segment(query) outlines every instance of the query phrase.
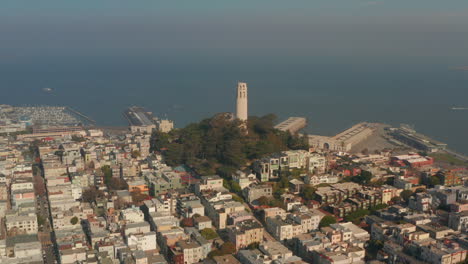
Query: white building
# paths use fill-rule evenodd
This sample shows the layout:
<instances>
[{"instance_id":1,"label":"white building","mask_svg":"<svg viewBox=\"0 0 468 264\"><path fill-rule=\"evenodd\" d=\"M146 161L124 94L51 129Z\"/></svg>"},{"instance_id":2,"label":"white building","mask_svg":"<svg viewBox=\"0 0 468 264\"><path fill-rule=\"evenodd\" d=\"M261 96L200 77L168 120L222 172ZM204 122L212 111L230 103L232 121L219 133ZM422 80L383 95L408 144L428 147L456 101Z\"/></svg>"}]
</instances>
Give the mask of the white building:
<instances>
[{"instance_id":1,"label":"white building","mask_svg":"<svg viewBox=\"0 0 468 264\"><path fill-rule=\"evenodd\" d=\"M128 223L133 223L144 222L144 215L142 211L138 208L134 207L130 208L128 208L121 211L121 219L127 222Z\"/></svg>"},{"instance_id":2,"label":"white building","mask_svg":"<svg viewBox=\"0 0 468 264\"><path fill-rule=\"evenodd\" d=\"M162 119L157 121L157 128L160 132L167 133L171 131L174 127L174 125L173 121L166 119Z\"/></svg>"},{"instance_id":3,"label":"white building","mask_svg":"<svg viewBox=\"0 0 468 264\"><path fill-rule=\"evenodd\" d=\"M247 174L239 170L237 172L232 175L233 181L239 184L240 188L243 189L247 187L256 182L256 177L255 175L251 173L247 175Z\"/></svg>"},{"instance_id":4,"label":"white building","mask_svg":"<svg viewBox=\"0 0 468 264\"><path fill-rule=\"evenodd\" d=\"M236 114L236 118L244 122L246 122L248 118L248 93L247 84L243 82L238 82L237 89L237 95Z\"/></svg>"},{"instance_id":5,"label":"white building","mask_svg":"<svg viewBox=\"0 0 468 264\"><path fill-rule=\"evenodd\" d=\"M432 197L430 194L426 193L417 193L415 197L410 197L408 207L411 209L418 211L423 211L423 212L427 211L431 208L432 202Z\"/></svg>"},{"instance_id":6,"label":"white building","mask_svg":"<svg viewBox=\"0 0 468 264\"><path fill-rule=\"evenodd\" d=\"M147 222L139 222L135 223L127 223L125 226L125 235L127 235L139 233L145 233L150 232L151 228L150 229L150 224Z\"/></svg>"},{"instance_id":7,"label":"white building","mask_svg":"<svg viewBox=\"0 0 468 264\"><path fill-rule=\"evenodd\" d=\"M38 228L37 217L35 214L25 215L18 215L14 214L16 215L7 215L5 218L6 225L7 231L11 231L16 230L20 233L31 234L35 234L38 232Z\"/></svg>"},{"instance_id":8,"label":"white building","mask_svg":"<svg viewBox=\"0 0 468 264\"><path fill-rule=\"evenodd\" d=\"M453 212L449 214L448 227L452 228L453 230L465 232L468 230L468 211L464 211L456 213Z\"/></svg>"},{"instance_id":9,"label":"white building","mask_svg":"<svg viewBox=\"0 0 468 264\"><path fill-rule=\"evenodd\" d=\"M195 191L198 195L199 194L203 191L208 190L223 191L227 190L223 187L223 180L220 176L216 175L212 175L210 176L202 176L201 178L201 182L197 183L195 186Z\"/></svg>"},{"instance_id":10,"label":"white building","mask_svg":"<svg viewBox=\"0 0 468 264\"><path fill-rule=\"evenodd\" d=\"M144 233L132 234L126 237L126 244L130 247L134 246L138 249L144 251L153 250L157 249L156 238L156 233L154 232L148 232Z\"/></svg>"},{"instance_id":11,"label":"white building","mask_svg":"<svg viewBox=\"0 0 468 264\"><path fill-rule=\"evenodd\" d=\"M323 175L307 175L305 178L305 182L306 184L315 185L313 186L325 183L328 184L338 183L339 179L338 176L327 174Z\"/></svg>"}]
</instances>

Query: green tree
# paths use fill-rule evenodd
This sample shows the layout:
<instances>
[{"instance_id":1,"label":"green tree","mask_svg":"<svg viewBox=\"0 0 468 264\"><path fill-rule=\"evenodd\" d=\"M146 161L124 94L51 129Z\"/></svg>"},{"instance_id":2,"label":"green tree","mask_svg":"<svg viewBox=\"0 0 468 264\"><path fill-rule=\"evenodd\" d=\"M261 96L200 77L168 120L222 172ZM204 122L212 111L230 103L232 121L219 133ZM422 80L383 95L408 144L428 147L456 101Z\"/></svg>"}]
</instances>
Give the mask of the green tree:
<instances>
[{"instance_id":1,"label":"green tree","mask_svg":"<svg viewBox=\"0 0 468 264\"><path fill-rule=\"evenodd\" d=\"M262 206L269 205L270 199L265 196L263 196L258 199L257 200L258 204Z\"/></svg>"},{"instance_id":2,"label":"green tree","mask_svg":"<svg viewBox=\"0 0 468 264\"><path fill-rule=\"evenodd\" d=\"M356 224L360 222L363 217L370 214L370 211L366 209L359 209L349 214L344 217L344 220L348 222L352 222Z\"/></svg>"},{"instance_id":3,"label":"green tree","mask_svg":"<svg viewBox=\"0 0 468 264\"><path fill-rule=\"evenodd\" d=\"M164 153L165 161L169 166L177 166L182 164L183 163L184 151L183 145L180 144L176 142L171 142L163 152Z\"/></svg>"},{"instance_id":4,"label":"green tree","mask_svg":"<svg viewBox=\"0 0 468 264\"><path fill-rule=\"evenodd\" d=\"M303 136L293 135L289 134L288 137L287 145L290 149L297 150L301 149L304 150L308 150L309 148L308 138L307 135L304 134Z\"/></svg>"},{"instance_id":5,"label":"green tree","mask_svg":"<svg viewBox=\"0 0 468 264\"><path fill-rule=\"evenodd\" d=\"M220 249L222 254L224 255L228 254L232 254L236 252L236 245L231 242L225 242L221 247Z\"/></svg>"},{"instance_id":6,"label":"green tree","mask_svg":"<svg viewBox=\"0 0 468 264\"><path fill-rule=\"evenodd\" d=\"M126 190L128 189L128 185L126 181L124 179L118 178L112 178L112 180L108 181L107 186L110 190Z\"/></svg>"},{"instance_id":7,"label":"green tree","mask_svg":"<svg viewBox=\"0 0 468 264\"><path fill-rule=\"evenodd\" d=\"M370 240L367 245L366 250L370 258L375 259L378 252L380 250L383 248L384 244L382 241L378 240Z\"/></svg>"},{"instance_id":8,"label":"green tree","mask_svg":"<svg viewBox=\"0 0 468 264\"><path fill-rule=\"evenodd\" d=\"M245 158L244 154L242 150L243 146L242 147L242 142L238 140L234 135L233 138L230 140L225 141L224 144L223 150L220 156L220 159L221 163L236 167L238 167L242 166L245 162Z\"/></svg>"},{"instance_id":9,"label":"green tree","mask_svg":"<svg viewBox=\"0 0 468 264\"><path fill-rule=\"evenodd\" d=\"M84 137L75 135L72 135L72 141L77 142L82 142L86 140Z\"/></svg>"},{"instance_id":10,"label":"green tree","mask_svg":"<svg viewBox=\"0 0 468 264\"><path fill-rule=\"evenodd\" d=\"M303 198L307 200L314 200L316 196L315 193L316 189L310 185L305 185L302 189L300 194L302 198Z\"/></svg>"},{"instance_id":11,"label":"green tree","mask_svg":"<svg viewBox=\"0 0 468 264\"><path fill-rule=\"evenodd\" d=\"M71 218L70 222L72 225L76 225L78 223L79 219L75 216L76 217Z\"/></svg>"},{"instance_id":12,"label":"green tree","mask_svg":"<svg viewBox=\"0 0 468 264\"><path fill-rule=\"evenodd\" d=\"M288 177L282 175L280 178L279 182L278 183L279 188L289 188L289 181Z\"/></svg>"},{"instance_id":13,"label":"green tree","mask_svg":"<svg viewBox=\"0 0 468 264\"><path fill-rule=\"evenodd\" d=\"M94 202L99 198L104 197L104 193L96 188L97 187L90 187L90 188L85 190L82 194L82 197L83 201L90 203Z\"/></svg>"},{"instance_id":14,"label":"green tree","mask_svg":"<svg viewBox=\"0 0 468 264\"><path fill-rule=\"evenodd\" d=\"M439 177L435 176L431 176L430 179L430 183L432 186L439 185L440 185L440 181Z\"/></svg>"},{"instance_id":15,"label":"green tree","mask_svg":"<svg viewBox=\"0 0 468 264\"><path fill-rule=\"evenodd\" d=\"M64 150L58 150L54 152L54 155L58 156L61 160L62 159L64 152Z\"/></svg>"},{"instance_id":16,"label":"green tree","mask_svg":"<svg viewBox=\"0 0 468 264\"><path fill-rule=\"evenodd\" d=\"M273 196L277 199L281 199L281 197L285 192L286 191L282 188L274 187L273 190Z\"/></svg>"},{"instance_id":17,"label":"green tree","mask_svg":"<svg viewBox=\"0 0 468 264\"><path fill-rule=\"evenodd\" d=\"M140 151L136 150L135 150L131 152L131 157L134 158L139 158L141 155Z\"/></svg>"},{"instance_id":18,"label":"green tree","mask_svg":"<svg viewBox=\"0 0 468 264\"><path fill-rule=\"evenodd\" d=\"M330 215L327 215L323 217L320 222L319 225L320 228L325 227L327 227L331 225L332 224L338 223L337 222L337 221L335 217Z\"/></svg>"},{"instance_id":19,"label":"green tree","mask_svg":"<svg viewBox=\"0 0 468 264\"><path fill-rule=\"evenodd\" d=\"M112 170L109 165L105 165L101 167L101 170L104 175L104 182L107 186L112 180L113 174Z\"/></svg>"},{"instance_id":20,"label":"green tree","mask_svg":"<svg viewBox=\"0 0 468 264\"><path fill-rule=\"evenodd\" d=\"M142 193L138 190L134 191L132 191L131 194L132 200L134 204L139 206L144 201L151 197L148 194Z\"/></svg>"},{"instance_id":21,"label":"green tree","mask_svg":"<svg viewBox=\"0 0 468 264\"><path fill-rule=\"evenodd\" d=\"M218 235L213 229L209 228L206 228L202 230L201 229L200 233L205 239L209 240L214 239L218 237Z\"/></svg>"},{"instance_id":22,"label":"green tree","mask_svg":"<svg viewBox=\"0 0 468 264\"><path fill-rule=\"evenodd\" d=\"M242 190L240 186L237 182L233 181L231 181L231 191L235 193L241 193Z\"/></svg>"},{"instance_id":23,"label":"green tree","mask_svg":"<svg viewBox=\"0 0 468 264\"><path fill-rule=\"evenodd\" d=\"M215 169L225 166L237 169L245 165L246 161L250 159L255 159L271 153L289 149L290 148L304 148L304 146L296 146L303 144L306 138L301 138L297 135L293 135L274 129L275 115L268 115L261 117L249 117L248 124L248 134L244 134L240 126L239 120L232 119L230 115L222 114L218 114L211 118L203 120L200 122L191 124L181 129L176 129L168 133L154 132L151 138L151 150L161 152L164 157L166 163L171 166L183 164L189 165L198 173L204 175L212 174ZM229 179L230 175L223 178Z\"/></svg>"},{"instance_id":24,"label":"green tree","mask_svg":"<svg viewBox=\"0 0 468 264\"><path fill-rule=\"evenodd\" d=\"M255 117L253 119L249 120L251 124L250 123L251 130L252 130L261 137L267 137L273 130L274 124L277 118L275 114L269 114L259 118Z\"/></svg>"},{"instance_id":25,"label":"green tree","mask_svg":"<svg viewBox=\"0 0 468 264\"><path fill-rule=\"evenodd\" d=\"M168 133L164 133L159 131L155 131L152 135L150 142L150 150L153 151L161 151L168 146L171 140L170 136Z\"/></svg>"},{"instance_id":26,"label":"green tree","mask_svg":"<svg viewBox=\"0 0 468 264\"><path fill-rule=\"evenodd\" d=\"M240 197L236 195L233 195L232 198L234 201L240 202L244 202L244 200Z\"/></svg>"},{"instance_id":27,"label":"green tree","mask_svg":"<svg viewBox=\"0 0 468 264\"><path fill-rule=\"evenodd\" d=\"M372 173L368 171L363 170L360 175L356 176L351 178L352 181L361 184L369 184L372 178Z\"/></svg>"},{"instance_id":28,"label":"green tree","mask_svg":"<svg viewBox=\"0 0 468 264\"><path fill-rule=\"evenodd\" d=\"M370 208L370 211L373 212L387 208L389 206L386 204L380 204L376 205Z\"/></svg>"},{"instance_id":29,"label":"green tree","mask_svg":"<svg viewBox=\"0 0 468 264\"><path fill-rule=\"evenodd\" d=\"M285 208L285 206L282 200L278 199L270 199L268 203L269 206L274 207Z\"/></svg>"},{"instance_id":30,"label":"green tree","mask_svg":"<svg viewBox=\"0 0 468 264\"><path fill-rule=\"evenodd\" d=\"M229 190L231 190L232 186L231 188L231 181L226 179L223 179L223 187Z\"/></svg>"},{"instance_id":31,"label":"green tree","mask_svg":"<svg viewBox=\"0 0 468 264\"><path fill-rule=\"evenodd\" d=\"M406 202L408 202L409 198L413 195L413 192L410 190L405 190L400 193L400 197Z\"/></svg>"},{"instance_id":32,"label":"green tree","mask_svg":"<svg viewBox=\"0 0 468 264\"><path fill-rule=\"evenodd\" d=\"M225 242L221 247L220 249L215 250L211 251L208 255L209 258L213 258L215 256L222 256L235 253L237 250L236 251L236 246L231 242Z\"/></svg>"},{"instance_id":33,"label":"green tree","mask_svg":"<svg viewBox=\"0 0 468 264\"><path fill-rule=\"evenodd\" d=\"M37 214L37 221L39 226L43 226L45 224L45 220L41 215Z\"/></svg>"},{"instance_id":34,"label":"green tree","mask_svg":"<svg viewBox=\"0 0 468 264\"><path fill-rule=\"evenodd\" d=\"M228 166L222 166L216 169L216 174L217 174L223 178L229 180L231 179L233 174L235 173L237 169L236 167Z\"/></svg>"},{"instance_id":35,"label":"green tree","mask_svg":"<svg viewBox=\"0 0 468 264\"><path fill-rule=\"evenodd\" d=\"M258 249L260 244L259 242L254 242L252 243L247 246L247 249L251 250Z\"/></svg>"}]
</instances>

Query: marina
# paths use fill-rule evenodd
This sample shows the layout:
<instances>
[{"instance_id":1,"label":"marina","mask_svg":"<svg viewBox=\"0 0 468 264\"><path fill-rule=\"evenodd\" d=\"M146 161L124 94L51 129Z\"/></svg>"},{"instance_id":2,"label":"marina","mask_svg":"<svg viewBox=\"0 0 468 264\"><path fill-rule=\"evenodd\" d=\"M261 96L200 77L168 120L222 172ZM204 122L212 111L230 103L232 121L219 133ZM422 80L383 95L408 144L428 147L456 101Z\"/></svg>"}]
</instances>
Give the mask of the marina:
<instances>
[{"instance_id":1,"label":"marina","mask_svg":"<svg viewBox=\"0 0 468 264\"><path fill-rule=\"evenodd\" d=\"M92 119L84 114L76 110L66 106L8 106L4 105L2 108L1 118L11 123L22 123L26 122L28 125L32 125L36 127L67 126L93 126L97 123Z\"/></svg>"}]
</instances>

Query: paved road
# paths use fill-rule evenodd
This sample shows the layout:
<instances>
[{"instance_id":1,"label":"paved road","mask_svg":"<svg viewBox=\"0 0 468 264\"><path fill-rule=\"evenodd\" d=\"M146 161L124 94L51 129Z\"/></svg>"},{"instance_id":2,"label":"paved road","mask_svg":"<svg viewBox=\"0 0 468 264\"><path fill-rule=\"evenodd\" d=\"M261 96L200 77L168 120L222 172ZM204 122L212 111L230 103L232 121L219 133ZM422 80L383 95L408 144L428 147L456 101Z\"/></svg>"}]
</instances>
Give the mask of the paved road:
<instances>
[{"instance_id":1,"label":"paved road","mask_svg":"<svg viewBox=\"0 0 468 264\"><path fill-rule=\"evenodd\" d=\"M34 182L36 198L36 212L41 218L45 220L40 233L39 238L42 245L43 257L44 263L51 264L57 263L57 259L54 253L53 243L51 238L51 234L52 230L50 223L49 205L46 193L44 192L45 188L45 183L41 175L35 175L33 178L35 182ZM40 174L40 172L37 173Z\"/></svg>"}]
</instances>

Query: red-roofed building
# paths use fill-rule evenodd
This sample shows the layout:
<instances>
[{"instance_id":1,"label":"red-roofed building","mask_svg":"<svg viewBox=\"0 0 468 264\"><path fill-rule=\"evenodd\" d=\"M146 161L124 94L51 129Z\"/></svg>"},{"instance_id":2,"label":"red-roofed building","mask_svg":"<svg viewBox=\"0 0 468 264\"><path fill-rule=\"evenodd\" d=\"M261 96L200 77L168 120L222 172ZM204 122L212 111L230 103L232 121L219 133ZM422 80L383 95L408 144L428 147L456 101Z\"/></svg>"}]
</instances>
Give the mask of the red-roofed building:
<instances>
[{"instance_id":1,"label":"red-roofed building","mask_svg":"<svg viewBox=\"0 0 468 264\"><path fill-rule=\"evenodd\" d=\"M403 155L391 157L391 162L390 160L391 165L397 166L400 167L408 167L417 168L431 165L434 163L434 159L431 157L424 157L418 154L411 154L407 155Z\"/></svg>"}]
</instances>

